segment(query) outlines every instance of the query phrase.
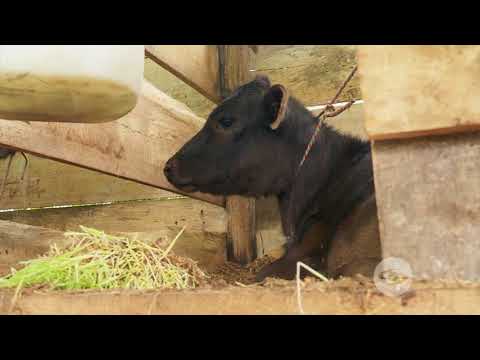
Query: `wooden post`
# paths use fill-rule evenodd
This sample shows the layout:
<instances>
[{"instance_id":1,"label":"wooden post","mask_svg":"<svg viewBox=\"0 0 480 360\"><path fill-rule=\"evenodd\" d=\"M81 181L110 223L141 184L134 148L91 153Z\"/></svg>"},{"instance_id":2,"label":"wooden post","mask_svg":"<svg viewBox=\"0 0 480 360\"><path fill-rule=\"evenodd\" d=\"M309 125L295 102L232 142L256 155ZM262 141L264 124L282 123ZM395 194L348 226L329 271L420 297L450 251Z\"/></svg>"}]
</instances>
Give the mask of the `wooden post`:
<instances>
[{"instance_id":1,"label":"wooden post","mask_svg":"<svg viewBox=\"0 0 480 360\"><path fill-rule=\"evenodd\" d=\"M231 196L226 198L226 207L229 217L228 221L227 244L227 256L229 260L245 264L254 260L256 256L255 213L255 199L252 199L239 196ZM252 78L251 73L248 68L249 52L248 45L218 45L220 70L220 93L224 99L230 91L247 82Z\"/></svg>"},{"instance_id":2,"label":"wooden post","mask_svg":"<svg viewBox=\"0 0 480 360\"><path fill-rule=\"evenodd\" d=\"M480 133L472 130L480 130L480 88L478 80L480 76L480 46L390 46L372 47L368 46L359 48L359 70L364 101L367 134L373 139L373 163L383 257L399 257L407 261L412 268L413 276L419 278L453 278L469 280L480 280L480 169Z\"/></svg>"}]
</instances>

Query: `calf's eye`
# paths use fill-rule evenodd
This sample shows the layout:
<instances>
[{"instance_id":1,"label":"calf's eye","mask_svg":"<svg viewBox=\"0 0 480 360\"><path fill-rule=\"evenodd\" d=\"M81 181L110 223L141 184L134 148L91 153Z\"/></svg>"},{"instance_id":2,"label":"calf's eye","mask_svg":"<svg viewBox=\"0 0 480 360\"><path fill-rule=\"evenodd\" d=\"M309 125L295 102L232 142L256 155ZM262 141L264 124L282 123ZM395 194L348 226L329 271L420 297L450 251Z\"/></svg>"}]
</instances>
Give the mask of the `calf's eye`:
<instances>
[{"instance_id":1,"label":"calf's eye","mask_svg":"<svg viewBox=\"0 0 480 360\"><path fill-rule=\"evenodd\" d=\"M228 128L233 124L233 119L231 118L223 118L218 122L223 126L221 127Z\"/></svg>"}]
</instances>

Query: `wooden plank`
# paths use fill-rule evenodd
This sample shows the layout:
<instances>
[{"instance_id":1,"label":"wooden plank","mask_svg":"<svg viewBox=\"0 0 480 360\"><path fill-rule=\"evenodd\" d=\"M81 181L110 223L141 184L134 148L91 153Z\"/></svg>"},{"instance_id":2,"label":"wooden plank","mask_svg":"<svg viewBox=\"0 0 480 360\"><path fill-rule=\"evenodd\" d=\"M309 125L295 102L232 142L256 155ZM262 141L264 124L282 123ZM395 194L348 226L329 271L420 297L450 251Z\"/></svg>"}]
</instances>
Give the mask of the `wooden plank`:
<instances>
[{"instance_id":1,"label":"wooden plank","mask_svg":"<svg viewBox=\"0 0 480 360\"><path fill-rule=\"evenodd\" d=\"M67 242L63 234L63 232L42 227L26 225L13 222L0 220L0 264L7 267L14 266L20 261L36 258L37 256L46 252L51 245L55 244L60 247L66 246Z\"/></svg>"},{"instance_id":2,"label":"wooden plank","mask_svg":"<svg viewBox=\"0 0 480 360\"><path fill-rule=\"evenodd\" d=\"M221 98L219 93L218 80L218 57L215 45L145 45L146 53L148 57L164 68L169 71L212 101L219 104Z\"/></svg>"},{"instance_id":3,"label":"wooden plank","mask_svg":"<svg viewBox=\"0 0 480 360\"><path fill-rule=\"evenodd\" d=\"M188 227L178 240L173 251L179 255L187 256L199 262L201 266L207 269L211 269L224 262L226 257L226 243L227 217L225 209L220 207L196 200L190 199L176 199L172 200L132 201L109 205L12 211L0 213L0 220L60 231L79 230L79 225L96 228L112 234L124 234L135 235L146 241L158 241L165 245L174 238L184 225ZM31 254L39 248L37 242L33 242L28 250L30 237L26 236L26 240L22 240L26 253ZM17 238L5 231L2 239L7 242L0 242L0 249L14 241L18 244ZM0 264L3 256L0 255ZM33 234L33 230L28 230Z\"/></svg>"},{"instance_id":4,"label":"wooden plank","mask_svg":"<svg viewBox=\"0 0 480 360\"><path fill-rule=\"evenodd\" d=\"M277 198L273 196L261 198L255 200L255 216L257 252L257 256L260 257L267 255L276 258L280 257L285 253L284 245L286 242L286 237L283 231L279 207Z\"/></svg>"},{"instance_id":5,"label":"wooden plank","mask_svg":"<svg viewBox=\"0 0 480 360\"><path fill-rule=\"evenodd\" d=\"M228 224L227 247L227 253L228 259L243 264L253 261L256 257L257 246L256 241L255 216L255 199L238 196L231 196L226 198L226 206L229 216ZM219 47L219 57L223 58L223 66L220 70L223 74L223 79L224 83L220 84L220 91L223 96L227 96L228 92L249 81L252 77L252 73L248 71L249 60L249 50L247 45L223 45Z\"/></svg>"},{"instance_id":6,"label":"wooden plank","mask_svg":"<svg viewBox=\"0 0 480 360\"><path fill-rule=\"evenodd\" d=\"M480 128L480 88L479 84L480 72L480 46L417 46L396 46L363 46L359 48L358 55L363 97L365 101L366 123L367 132L372 139L393 139L467 131Z\"/></svg>"},{"instance_id":7,"label":"wooden plank","mask_svg":"<svg viewBox=\"0 0 480 360\"><path fill-rule=\"evenodd\" d=\"M260 45L256 60L255 73L267 74L273 83L279 83L283 85L296 97L303 103L308 106L327 103L330 101L356 64L356 56L357 46L345 45ZM358 76L355 75L337 101L345 101L362 98Z\"/></svg>"},{"instance_id":8,"label":"wooden plank","mask_svg":"<svg viewBox=\"0 0 480 360\"><path fill-rule=\"evenodd\" d=\"M457 278L471 280L480 279L480 224L477 220L480 216L480 168L477 163L480 156L480 133L475 133L403 140L380 141L374 143L373 154L376 194L383 255L403 258L410 263L415 276L422 278Z\"/></svg>"},{"instance_id":9,"label":"wooden plank","mask_svg":"<svg viewBox=\"0 0 480 360\"><path fill-rule=\"evenodd\" d=\"M92 204L130 200L159 199L178 196L176 194L150 186L144 185L68 164L28 154L28 168L22 181L22 176L25 164L25 160L20 153L16 153L13 158L3 195L0 199L0 209L19 209L71 205ZM7 169L8 159L0 159L0 177L2 180Z\"/></svg>"},{"instance_id":10,"label":"wooden plank","mask_svg":"<svg viewBox=\"0 0 480 360\"><path fill-rule=\"evenodd\" d=\"M163 166L166 160L203 126L204 120L196 116L184 105L172 99L146 81L143 86L142 95L136 108L126 116L116 121L99 124L74 124L33 122L29 123L18 121L0 120L0 145L14 148L45 157L76 165L175 192L182 193L168 182L163 173ZM198 193L194 193L189 196L223 206L224 198Z\"/></svg>"},{"instance_id":11,"label":"wooden plank","mask_svg":"<svg viewBox=\"0 0 480 360\"><path fill-rule=\"evenodd\" d=\"M0 314L19 314L28 315L39 314L62 315L150 315L154 314L187 315L241 315L254 314L259 315L300 314L299 308L294 298L295 290L294 282L287 285L282 286L264 287L228 287L217 289L198 289L190 291L136 291L132 290L102 291L79 291L75 292L59 291L22 291L21 296L14 298L15 290L0 290ZM372 284L357 283L349 284L344 281L332 281L327 284L315 282L302 285L302 302L305 313L315 315L400 315L415 314L420 315L461 314L465 315L480 314L480 288L477 283L470 285L454 283L446 285L442 283L413 283L414 294L410 299L385 296L374 289Z\"/></svg>"}]
</instances>

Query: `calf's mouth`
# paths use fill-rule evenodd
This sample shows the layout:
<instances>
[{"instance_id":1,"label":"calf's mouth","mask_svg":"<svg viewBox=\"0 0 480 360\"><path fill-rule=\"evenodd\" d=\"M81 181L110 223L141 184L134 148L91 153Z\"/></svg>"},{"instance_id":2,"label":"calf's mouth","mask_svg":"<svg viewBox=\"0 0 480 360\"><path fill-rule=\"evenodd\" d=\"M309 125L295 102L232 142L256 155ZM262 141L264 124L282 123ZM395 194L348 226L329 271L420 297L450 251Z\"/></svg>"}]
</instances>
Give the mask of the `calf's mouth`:
<instances>
[{"instance_id":1,"label":"calf's mouth","mask_svg":"<svg viewBox=\"0 0 480 360\"><path fill-rule=\"evenodd\" d=\"M174 186L183 192L188 193L192 193L197 191L198 189L195 185L191 184L179 185L175 185L174 183Z\"/></svg>"},{"instance_id":2,"label":"calf's mouth","mask_svg":"<svg viewBox=\"0 0 480 360\"><path fill-rule=\"evenodd\" d=\"M190 193L196 191L197 187L193 183L193 179L190 177L183 177L179 174L178 167L179 169L178 159L172 158L167 161L165 165L163 170L165 176L168 181L178 189L184 192Z\"/></svg>"}]
</instances>

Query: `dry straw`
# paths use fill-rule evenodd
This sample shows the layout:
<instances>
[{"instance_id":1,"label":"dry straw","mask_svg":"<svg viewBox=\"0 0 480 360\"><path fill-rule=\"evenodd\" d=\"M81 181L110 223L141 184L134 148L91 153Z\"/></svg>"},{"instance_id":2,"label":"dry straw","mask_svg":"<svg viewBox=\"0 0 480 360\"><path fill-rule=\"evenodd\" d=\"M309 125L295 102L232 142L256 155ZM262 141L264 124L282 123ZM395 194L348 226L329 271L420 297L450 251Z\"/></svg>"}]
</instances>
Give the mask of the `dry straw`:
<instances>
[{"instance_id":1,"label":"dry straw","mask_svg":"<svg viewBox=\"0 0 480 360\"><path fill-rule=\"evenodd\" d=\"M171 254L171 250L184 231L185 227L181 230L167 248L163 249L135 238L108 235L101 231L81 226L81 232L66 232L66 237L72 241L72 245L62 250L53 245L48 254L39 258L19 263L25 267L17 271L13 269L11 274L0 279L0 287L18 288L45 285L57 290L102 289L184 289L195 288L206 276L192 260L179 257Z\"/></svg>"}]
</instances>

